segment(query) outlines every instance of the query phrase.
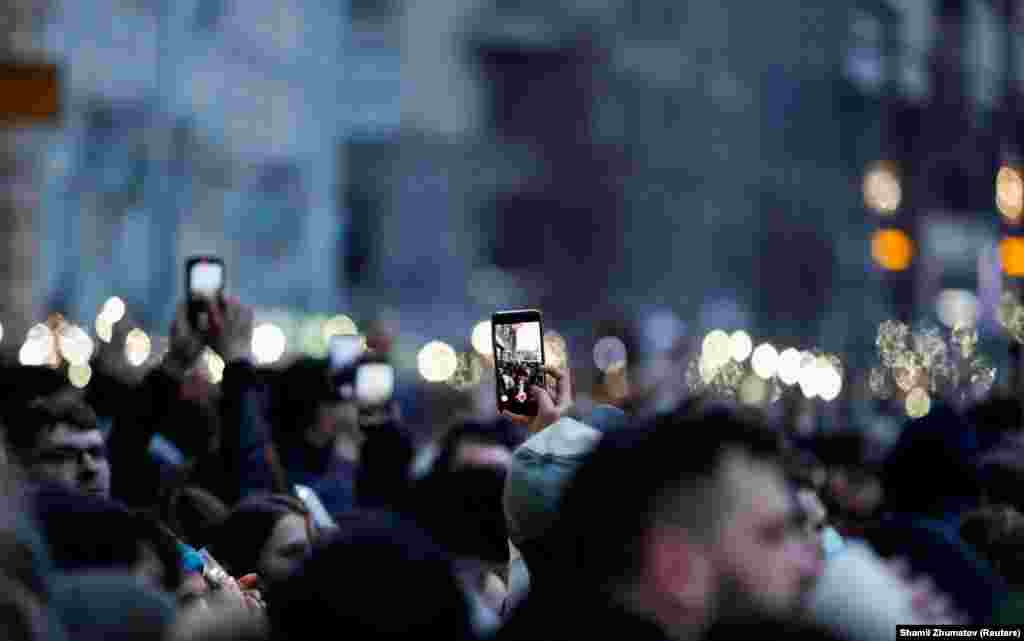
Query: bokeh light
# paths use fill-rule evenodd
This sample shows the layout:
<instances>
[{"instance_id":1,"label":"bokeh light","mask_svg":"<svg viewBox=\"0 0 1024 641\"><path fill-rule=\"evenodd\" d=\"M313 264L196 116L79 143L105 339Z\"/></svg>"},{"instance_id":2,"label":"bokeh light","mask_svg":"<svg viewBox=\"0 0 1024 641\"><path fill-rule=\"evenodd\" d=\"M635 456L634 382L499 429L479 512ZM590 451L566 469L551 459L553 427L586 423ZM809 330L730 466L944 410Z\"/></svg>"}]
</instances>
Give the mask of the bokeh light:
<instances>
[{"instance_id":1,"label":"bokeh light","mask_svg":"<svg viewBox=\"0 0 1024 641\"><path fill-rule=\"evenodd\" d=\"M98 338L105 343L111 342L113 338L114 323L104 316L98 316L95 322L95 327Z\"/></svg>"},{"instance_id":2,"label":"bokeh light","mask_svg":"<svg viewBox=\"0 0 1024 641\"><path fill-rule=\"evenodd\" d=\"M78 326L67 324L62 329L58 338L58 346L61 356L72 365L80 366L89 362L94 350L94 344L88 333Z\"/></svg>"},{"instance_id":3,"label":"bokeh light","mask_svg":"<svg viewBox=\"0 0 1024 641\"><path fill-rule=\"evenodd\" d=\"M827 402L831 402L838 398L842 390L843 383L841 374L833 366L829 365L820 369L820 377L817 384L817 392L820 397Z\"/></svg>"},{"instance_id":4,"label":"bokeh light","mask_svg":"<svg viewBox=\"0 0 1024 641\"><path fill-rule=\"evenodd\" d=\"M742 363L750 356L753 348L753 342L749 334L743 330L739 330L730 335L731 358L737 362Z\"/></svg>"},{"instance_id":5,"label":"bokeh light","mask_svg":"<svg viewBox=\"0 0 1024 641\"><path fill-rule=\"evenodd\" d=\"M885 215L892 214L899 209L902 198L902 190L899 177L895 167L892 163L882 161L874 164L866 171L863 182L863 195L866 206L877 213Z\"/></svg>"},{"instance_id":6,"label":"bokeh light","mask_svg":"<svg viewBox=\"0 0 1024 641\"><path fill-rule=\"evenodd\" d=\"M936 314L944 326L951 328L958 324L973 325L978 319L978 298L972 291L960 289L948 289L940 292L936 301Z\"/></svg>"},{"instance_id":7,"label":"bokeh light","mask_svg":"<svg viewBox=\"0 0 1024 641\"><path fill-rule=\"evenodd\" d=\"M205 365L205 373L209 381L214 384L221 384L226 364L218 353L207 347L202 354L202 361Z\"/></svg>"},{"instance_id":8,"label":"bokeh light","mask_svg":"<svg viewBox=\"0 0 1024 641\"><path fill-rule=\"evenodd\" d=\"M36 324L28 331L26 340L19 351L19 361L22 365L31 366L41 366L50 363L56 346L56 340L50 328L44 324Z\"/></svg>"},{"instance_id":9,"label":"bokeh light","mask_svg":"<svg viewBox=\"0 0 1024 641\"><path fill-rule=\"evenodd\" d=\"M481 357L473 352L459 352L457 356L458 360L456 371L446 382L457 390L466 390L474 387L480 384L483 379L483 367L480 360Z\"/></svg>"},{"instance_id":10,"label":"bokeh light","mask_svg":"<svg viewBox=\"0 0 1024 641\"><path fill-rule=\"evenodd\" d=\"M739 399L745 404L755 406L761 405L768 399L769 389L769 383L763 378L757 375L748 375L741 384L739 392Z\"/></svg>"},{"instance_id":11,"label":"bokeh light","mask_svg":"<svg viewBox=\"0 0 1024 641\"><path fill-rule=\"evenodd\" d=\"M125 355L128 362L133 366L138 367L145 363L149 357L151 352L151 341L149 337L143 330L137 328L130 331L125 338Z\"/></svg>"},{"instance_id":12,"label":"bokeh light","mask_svg":"<svg viewBox=\"0 0 1024 641\"><path fill-rule=\"evenodd\" d=\"M809 352L802 352L800 360L797 381L805 397L809 399L813 398L818 395L819 380L820 374L817 360L813 354Z\"/></svg>"},{"instance_id":13,"label":"bokeh light","mask_svg":"<svg viewBox=\"0 0 1024 641\"><path fill-rule=\"evenodd\" d=\"M493 355L492 332L491 321L487 320L483 320L476 324L473 329L471 335L471 344L473 348L478 354L489 357Z\"/></svg>"},{"instance_id":14,"label":"bokeh light","mask_svg":"<svg viewBox=\"0 0 1024 641\"><path fill-rule=\"evenodd\" d=\"M0 323L0 342L2 342L4 334L4 327L2 323Z\"/></svg>"},{"instance_id":15,"label":"bokeh light","mask_svg":"<svg viewBox=\"0 0 1024 641\"><path fill-rule=\"evenodd\" d=\"M345 315L337 315L325 321L322 326L322 336L325 342L329 342L331 336L338 335L355 335L359 333L358 328L354 321L349 317Z\"/></svg>"},{"instance_id":16,"label":"bokeh light","mask_svg":"<svg viewBox=\"0 0 1024 641\"><path fill-rule=\"evenodd\" d=\"M717 329L708 333L703 340L702 345L702 359L709 368L716 370L724 365L731 359L732 353L732 343L730 335L723 330Z\"/></svg>"},{"instance_id":17,"label":"bokeh light","mask_svg":"<svg viewBox=\"0 0 1024 641\"><path fill-rule=\"evenodd\" d=\"M124 318L126 311L126 307L125 303L121 298L114 296L107 300L101 310L99 317L105 319L111 324L115 324L119 322Z\"/></svg>"},{"instance_id":18,"label":"bokeh light","mask_svg":"<svg viewBox=\"0 0 1024 641\"><path fill-rule=\"evenodd\" d=\"M913 419L924 417L930 412L931 406L931 399L928 393L925 389L918 387L909 392L905 400L905 409L908 416Z\"/></svg>"},{"instance_id":19,"label":"bokeh light","mask_svg":"<svg viewBox=\"0 0 1024 641\"><path fill-rule=\"evenodd\" d=\"M418 352L417 361L419 373L427 382L443 382L448 380L456 373L458 366L458 357L456 351L449 345L441 341L430 341Z\"/></svg>"},{"instance_id":20,"label":"bokeh light","mask_svg":"<svg viewBox=\"0 0 1024 641\"><path fill-rule=\"evenodd\" d=\"M601 371L607 373L619 370L625 367L627 362L627 352L626 347L622 340L614 336L606 336L598 340L593 349L593 357L596 367Z\"/></svg>"},{"instance_id":21,"label":"bokeh light","mask_svg":"<svg viewBox=\"0 0 1024 641\"><path fill-rule=\"evenodd\" d=\"M274 323L264 323L254 328L251 343L252 354L258 364L266 365L275 363L281 359L287 349L287 339L283 330Z\"/></svg>"},{"instance_id":22,"label":"bokeh light","mask_svg":"<svg viewBox=\"0 0 1024 641\"><path fill-rule=\"evenodd\" d=\"M1017 169L1007 166L1002 166L996 175L996 205L1002 215L1011 222L1018 223L1024 209L1024 180Z\"/></svg>"},{"instance_id":23,"label":"bokeh light","mask_svg":"<svg viewBox=\"0 0 1024 641\"><path fill-rule=\"evenodd\" d=\"M1012 277L1017 277L1024 276L1024 238L1016 236L1010 236L1005 238L1000 242L999 249L1000 257L1002 268L1005 274Z\"/></svg>"},{"instance_id":24,"label":"bokeh light","mask_svg":"<svg viewBox=\"0 0 1024 641\"><path fill-rule=\"evenodd\" d=\"M752 368L755 374L763 379L769 379L775 376L778 370L779 355L774 346L768 343L765 343L758 346L752 353L751 362Z\"/></svg>"},{"instance_id":25,"label":"bokeh light","mask_svg":"<svg viewBox=\"0 0 1024 641\"><path fill-rule=\"evenodd\" d=\"M799 378L801 369L801 361L802 353L794 348L788 348L779 355L778 362L778 376L781 382L790 386L796 384Z\"/></svg>"},{"instance_id":26,"label":"bokeh light","mask_svg":"<svg viewBox=\"0 0 1024 641\"><path fill-rule=\"evenodd\" d=\"M74 387L81 389L86 387L92 379L92 369L87 363L80 365L71 365L68 369L68 379Z\"/></svg>"},{"instance_id":27,"label":"bokeh light","mask_svg":"<svg viewBox=\"0 0 1024 641\"><path fill-rule=\"evenodd\" d=\"M915 252L914 243L906 233L900 230L891 228L877 230L873 235L871 245L872 256L877 264L884 269L891 271L903 271L910 266Z\"/></svg>"},{"instance_id":28,"label":"bokeh light","mask_svg":"<svg viewBox=\"0 0 1024 641\"><path fill-rule=\"evenodd\" d=\"M545 333L543 338L544 344L544 350L546 363L550 366L560 371L565 371L568 367L568 348L566 339L554 330L550 330Z\"/></svg>"}]
</instances>

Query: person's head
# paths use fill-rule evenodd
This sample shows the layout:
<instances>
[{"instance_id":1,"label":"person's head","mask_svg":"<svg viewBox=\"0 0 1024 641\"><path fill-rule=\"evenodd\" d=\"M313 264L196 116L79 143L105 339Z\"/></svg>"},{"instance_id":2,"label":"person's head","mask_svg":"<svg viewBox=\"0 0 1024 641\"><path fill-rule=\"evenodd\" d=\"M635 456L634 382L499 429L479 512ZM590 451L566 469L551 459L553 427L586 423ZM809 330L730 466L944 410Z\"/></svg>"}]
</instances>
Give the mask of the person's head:
<instances>
[{"instance_id":1,"label":"person's head","mask_svg":"<svg viewBox=\"0 0 1024 641\"><path fill-rule=\"evenodd\" d=\"M268 600L268 612L273 638L292 638L305 633L313 620L324 629L334 630L348 638L369 639L441 638L456 641L473 638L468 602L454 574L453 563L449 555L419 528L399 517L384 512L364 514L341 523L341 529L306 561L297 572L287 579L273 598Z\"/></svg>"},{"instance_id":2,"label":"person's head","mask_svg":"<svg viewBox=\"0 0 1024 641\"><path fill-rule=\"evenodd\" d=\"M156 520L144 513L134 512L115 502L101 497L73 492L60 485L47 485L40 488L33 497L33 511L56 569L65 572L117 572L131 574L153 587L169 592L177 591L182 579L179 554L174 536Z\"/></svg>"},{"instance_id":3,"label":"person's head","mask_svg":"<svg viewBox=\"0 0 1024 641\"><path fill-rule=\"evenodd\" d=\"M165 496L161 504L161 518L173 532L194 547L201 548L208 544L216 526L228 518L230 510L220 499L202 488L194 486L176 487Z\"/></svg>"},{"instance_id":4,"label":"person's head","mask_svg":"<svg viewBox=\"0 0 1024 641\"><path fill-rule=\"evenodd\" d=\"M286 444L304 443L315 448L327 448L332 446L341 432L354 430L358 424L358 412L354 403L338 401L336 395L331 388L327 363L321 359L304 358L295 362L276 377L272 390L271 412L276 437Z\"/></svg>"},{"instance_id":5,"label":"person's head","mask_svg":"<svg viewBox=\"0 0 1024 641\"><path fill-rule=\"evenodd\" d=\"M941 517L976 507L983 492L982 478L973 462L980 452L976 428L949 406L937 406L925 417L909 421L884 462L883 473L884 509L890 512L926 514Z\"/></svg>"},{"instance_id":6,"label":"person's head","mask_svg":"<svg viewBox=\"0 0 1024 641\"><path fill-rule=\"evenodd\" d=\"M58 483L80 492L105 497L110 495L111 468L107 456L104 436L99 427L95 413L76 394L63 392L31 401L11 414L7 426L7 441L12 453L25 470L29 478L36 481Z\"/></svg>"},{"instance_id":7,"label":"person's head","mask_svg":"<svg viewBox=\"0 0 1024 641\"><path fill-rule=\"evenodd\" d=\"M973 511L965 515L960 525L960 534L964 541L973 547L981 557L989 561L1006 580L1009 585L1016 587L1024 585L1024 516L1010 505L993 505Z\"/></svg>"},{"instance_id":8,"label":"person's head","mask_svg":"<svg viewBox=\"0 0 1024 641\"><path fill-rule=\"evenodd\" d=\"M696 411L680 410L657 417L644 426L606 434L570 483L563 500L559 523L560 553L582 570L576 573L581 585L599 585L604 594L651 618L679 637L714 621L758 613L791 615L801 606L821 569L816 549L798 531L794 501L782 472L776 435L719 407Z\"/></svg>"},{"instance_id":9,"label":"person's head","mask_svg":"<svg viewBox=\"0 0 1024 641\"><path fill-rule=\"evenodd\" d=\"M212 547L216 556L235 577L255 572L264 580L271 584L281 581L294 571L308 555L314 541L312 525L309 513L302 501L288 495L257 495L242 500L232 511L213 536L214 543Z\"/></svg>"},{"instance_id":10,"label":"person's head","mask_svg":"<svg viewBox=\"0 0 1024 641\"><path fill-rule=\"evenodd\" d=\"M502 497L506 476L506 467L511 458L510 438L504 422L488 423L466 422L448 432L429 473L415 485L412 511L415 520L458 559L482 562L480 567L502 572L509 561L508 532L502 507Z\"/></svg>"}]
</instances>

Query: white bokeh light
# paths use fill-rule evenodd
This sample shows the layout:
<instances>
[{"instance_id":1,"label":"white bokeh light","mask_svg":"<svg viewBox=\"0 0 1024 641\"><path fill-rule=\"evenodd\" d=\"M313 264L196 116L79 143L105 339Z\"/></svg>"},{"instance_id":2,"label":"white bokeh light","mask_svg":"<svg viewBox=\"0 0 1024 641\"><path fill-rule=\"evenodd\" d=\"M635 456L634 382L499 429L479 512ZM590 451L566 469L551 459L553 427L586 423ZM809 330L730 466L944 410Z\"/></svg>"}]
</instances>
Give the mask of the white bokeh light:
<instances>
[{"instance_id":1,"label":"white bokeh light","mask_svg":"<svg viewBox=\"0 0 1024 641\"><path fill-rule=\"evenodd\" d=\"M94 350L94 345L90 336L82 328L75 325L66 325L62 330L58 338L58 346L61 354L71 365L82 366L89 362Z\"/></svg>"},{"instance_id":2,"label":"white bokeh light","mask_svg":"<svg viewBox=\"0 0 1024 641\"><path fill-rule=\"evenodd\" d=\"M471 339L471 343L474 350L479 354L485 356L493 356L492 333L491 321L485 320L476 324L472 330Z\"/></svg>"},{"instance_id":3,"label":"white bokeh light","mask_svg":"<svg viewBox=\"0 0 1024 641\"><path fill-rule=\"evenodd\" d=\"M730 360L732 353L732 342L729 334L722 330L715 329L708 333L705 337L702 343L702 359L709 368L717 370L723 366Z\"/></svg>"},{"instance_id":4,"label":"white bokeh light","mask_svg":"<svg viewBox=\"0 0 1024 641\"><path fill-rule=\"evenodd\" d=\"M753 348L753 343L749 334L741 329L732 334L730 338L731 356L734 361L742 363L750 356Z\"/></svg>"},{"instance_id":5,"label":"white bokeh light","mask_svg":"<svg viewBox=\"0 0 1024 641\"><path fill-rule=\"evenodd\" d=\"M287 339L282 329L273 323L265 323L256 327L253 331L251 345L252 353L258 364L265 365L275 363L283 357L287 347Z\"/></svg>"},{"instance_id":6,"label":"white bokeh light","mask_svg":"<svg viewBox=\"0 0 1024 641\"><path fill-rule=\"evenodd\" d=\"M142 330L137 328L129 332L125 339L125 357L132 366L138 367L144 364L150 355L152 347L150 337Z\"/></svg>"},{"instance_id":7,"label":"white bokeh light","mask_svg":"<svg viewBox=\"0 0 1024 641\"><path fill-rule=\"evenodd\" d=\"M68 379L74 387L81 389L86 387L92 379L92 368L87 364L83 365L71 365L68 369Z\"/></svg>"},{"instance_id":8,"label":"white bokeh light","mask_svg":"<svg viewBox=\"0 0 1024 641\"><path fill-rule=\"evenodd\" d=\"M767 380L775 376L778 370L779 358L779 354L773 345L766 343L760 345L752 352L751 363L754 373L763 379Z\"/></svg>"},{"instance_id":9,"label":"white bokeh light","mask_svg":"<svg viewBox=\"0 0 1024 641\"><path fill-rule=\"evenodd\" d=\"M801 352L793 348L788 348L779 355L778 362L778 377L785 385L795 385L799 379L801 368L801 360L802 356Z\"/></svg>"},{"instance_id":10,"label":"white bokeh light","mask_svg":"<svg viewBox=\"0 0 1024 641\"><path fill-rule=\"evenodd\" d=\"M426 381L440 383L448 380L456 373L458 366L458 357L456 352L449 344L439 341L433 341L426 344L419 352L417 358L418 369L420 374Z\"/></svg>"},{"instance_id":11,"label":"white bokeh light","mask_svg":"<svg viewBox=\"0 0 1024 641\"><path fill-rule=\"evenodd\" d=\"M99 316L112 324L116 324L124 318L126 311L126 306L123 300L116 296L107 300L102 309Z\"/></svg>"}]
</instances>

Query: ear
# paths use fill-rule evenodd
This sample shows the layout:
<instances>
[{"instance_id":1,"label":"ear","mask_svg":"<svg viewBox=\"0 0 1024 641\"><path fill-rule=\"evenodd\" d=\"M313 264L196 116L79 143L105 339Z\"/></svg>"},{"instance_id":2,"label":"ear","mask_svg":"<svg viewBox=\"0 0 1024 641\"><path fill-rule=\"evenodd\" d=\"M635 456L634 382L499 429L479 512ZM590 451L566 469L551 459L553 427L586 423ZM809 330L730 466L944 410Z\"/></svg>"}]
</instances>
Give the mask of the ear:
<instances>
[{"instance_id":1,"label":"ear","mask_svg":"<svg viewBox=\"0 0 1024 641\"><path fill-rule=\"evenodd\" d=\"M688 609L703 610L706 604L711 585L711 563L703 546L693 540L693 537L682 528L658 527L649 532L645 541L645 566L643 570L649 585L663 598L667 598Z\"/></svg>"}]
</instances>

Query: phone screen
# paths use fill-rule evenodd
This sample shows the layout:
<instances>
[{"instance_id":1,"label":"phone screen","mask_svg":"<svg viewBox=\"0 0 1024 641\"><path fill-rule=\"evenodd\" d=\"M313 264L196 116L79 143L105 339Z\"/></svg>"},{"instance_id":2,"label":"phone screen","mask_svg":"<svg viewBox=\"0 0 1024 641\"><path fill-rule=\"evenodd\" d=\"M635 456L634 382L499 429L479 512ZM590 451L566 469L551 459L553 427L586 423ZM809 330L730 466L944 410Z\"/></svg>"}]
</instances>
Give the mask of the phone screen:
<instances>
[{"instance_id":1,"label":"phone screen","mask_svg":"<svg viewBox=\"0 0 1024 641\"><path fill-rule=\"evenodd\" d=\"M198 262L192 266L190 274L190 294L195 297L214 299L221 291L224 284L224 269L222 264L211 262Z\"/></svg>"},{"instance_id":2,"label":"phone screen","mask_svg":"<svg viewBox=\"0 0 1024 641\"><path fill-rule=\"evenodd\" d=\"M492 317L492 336L495 361L498 410L533 417L537 412L536 400L531 397L530 386L544 386L544 355L543 336L540 313L534 309L520 312L501 312Z\"/></svg>"},{"instance_id":3,"label":"phone screen","mask_svg":"<svg viewBox=\"0 0 1024 641\"><path fill-rule=\"evenodd\" d=\"M355 335L332 335L330 341L329 353L330 355L330 366L333 371L337 371L345 368L355 363L364 351L364 337Z\"/></svg>"},{"instance_id":4,"label":"phone screen","mask_svg":"<svg viewBox=\"0 0 1024 641\"><path fill-rule=\"evenodd\" d=\"M368 406L382 405L390 401L393 394L395 380L393 367L385 363L366 363L359 367L356 374L355 387L355 395L357 400L361 405Z\"/></svg>"}]
</instances>

